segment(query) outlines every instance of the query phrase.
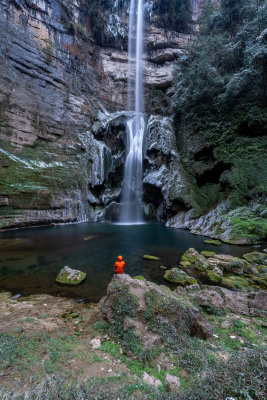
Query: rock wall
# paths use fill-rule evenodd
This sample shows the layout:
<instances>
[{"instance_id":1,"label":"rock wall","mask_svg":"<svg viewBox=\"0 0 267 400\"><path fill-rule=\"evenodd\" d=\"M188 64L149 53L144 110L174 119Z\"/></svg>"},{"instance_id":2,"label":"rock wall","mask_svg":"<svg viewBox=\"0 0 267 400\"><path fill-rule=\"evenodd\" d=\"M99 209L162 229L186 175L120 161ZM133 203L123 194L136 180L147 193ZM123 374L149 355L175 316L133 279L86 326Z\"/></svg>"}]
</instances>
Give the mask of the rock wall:
<instances>
[{"instance_id":1,"label":"rock wall","mask_svg":"<svg viewBox=\"0 0 267 400\"><path fill-rule=\"evenodd\" d=\"M92 31L86 22L82 0L69 0L65 2L58 0L0 0L0 191L0 227L5 228L29 225L92 220L100 220L106 208L106 214L114 213L113 203L117 203L120 195L125 153L125 128L127 88L127 28L128 22L127 5L118 13L113 9L106 29L110 39L100 45L96 44ZM159 117L149 117L145 178L145 206L147 215L163 220L173 215L173 210L187 209L193 203L189 199L192 193L191 185L186 183L186 175L180 163L170 120ZM191 35L159 28L152 10L153 2L147 2L149 20L145 35L146 53L144 57L146 94L146 110L148 114L161 113L163 104L168 109L168 100L172 93L173 70L176 58L185 52ZM197 21L203 1L192 1L192 32L197 29ZM154 204L150 202L151 192L158 186L164 203ZM155 177L167 168L169 178L155 184ZM157 125L160 146L155 147L151 140L151 134L155 134ZM172 157L166 164L155 160L154 152L160 152L162 159ZM170 145L167 151L163 138L171 135Z\"/></svg>"}]
</instances>

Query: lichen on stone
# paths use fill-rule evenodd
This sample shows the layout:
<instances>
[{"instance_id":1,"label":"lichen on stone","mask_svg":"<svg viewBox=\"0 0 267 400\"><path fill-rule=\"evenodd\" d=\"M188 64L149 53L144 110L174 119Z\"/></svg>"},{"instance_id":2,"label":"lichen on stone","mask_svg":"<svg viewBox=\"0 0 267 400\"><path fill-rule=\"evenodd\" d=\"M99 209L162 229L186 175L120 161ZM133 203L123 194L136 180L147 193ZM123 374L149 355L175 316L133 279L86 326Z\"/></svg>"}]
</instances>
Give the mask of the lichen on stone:
<instances>
[{"instance_id":1,"label":"lichen on stone","mask_svg":"<svg viewBox=\"0 0 267 400\"><path fill-rule=\"evenodd\" d=\"M56 282L69 285L76 286L83 282L86 278L86 273L78 270L74 270L70 268L67 266L65 266L60 272L56 279Z\"/></svg>"}]
</instances>

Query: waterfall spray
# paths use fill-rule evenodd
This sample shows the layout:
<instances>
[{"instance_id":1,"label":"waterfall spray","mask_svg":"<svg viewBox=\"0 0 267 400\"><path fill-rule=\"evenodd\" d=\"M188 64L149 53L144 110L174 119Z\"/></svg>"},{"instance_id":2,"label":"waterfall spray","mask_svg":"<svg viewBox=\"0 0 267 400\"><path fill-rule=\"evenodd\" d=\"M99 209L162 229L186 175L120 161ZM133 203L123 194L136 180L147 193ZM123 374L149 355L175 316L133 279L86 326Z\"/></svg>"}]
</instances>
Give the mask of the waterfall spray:
<instances>
[{"instance_id":1,"label":"waterfall spray","mask_svg":"<svg viewBox=\"0 0 267 400\"><path fill-rule=\"evenodd\" d=\"M128 54L128 110L134 113L127 121L127 153L125 165L122 195L122 209L120 222L125 223L141 223L143 219L142 212L142 186L143 164L143 140L145 128L144 113L144 96L143 73L143 41L144 19L144 13L143 0L131 0L130 8L129 25Z\"/></svg>"}]
</instances>

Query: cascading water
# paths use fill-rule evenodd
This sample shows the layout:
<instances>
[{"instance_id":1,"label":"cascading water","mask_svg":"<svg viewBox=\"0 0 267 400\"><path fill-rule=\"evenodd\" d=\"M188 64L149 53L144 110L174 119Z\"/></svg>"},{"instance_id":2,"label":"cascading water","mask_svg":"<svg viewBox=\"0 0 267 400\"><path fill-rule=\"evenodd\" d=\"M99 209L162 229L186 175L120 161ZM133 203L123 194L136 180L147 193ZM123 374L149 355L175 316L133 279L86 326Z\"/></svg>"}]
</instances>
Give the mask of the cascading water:
<instances>
[{"instance_id":1,"label":"cascading water","mask_svg":"<svg viewBox=\"0 0 267 400\"><path fill-rule=\"evenodd\" d=\"M125 164L123 185L122 194L122 210L120 220L121 223L140 223L143 221L142 204L142 186L143 164L143 140L145 128L144 111L143 65L143 41L144 19L144 13L143 0L131 0L130 8L129 25L128 54L128 110L134 112L127 122L127 155Z\"/></svg>"}]
</instances>

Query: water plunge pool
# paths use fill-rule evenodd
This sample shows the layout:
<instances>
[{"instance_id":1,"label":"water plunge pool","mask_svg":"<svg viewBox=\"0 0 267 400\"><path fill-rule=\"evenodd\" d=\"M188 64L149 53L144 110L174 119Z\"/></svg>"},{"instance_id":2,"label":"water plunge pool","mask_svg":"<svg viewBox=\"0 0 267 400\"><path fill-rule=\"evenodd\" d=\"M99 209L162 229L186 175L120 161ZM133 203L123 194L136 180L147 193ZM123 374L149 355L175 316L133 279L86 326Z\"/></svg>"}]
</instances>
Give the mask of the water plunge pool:
<instances>
[{"instance_id":1,"label":"water plunge pool","mask_svg":"<svg viewBox=\"0 0 267 400\"><path fill-rule=\"evenodd\" d=\"M0 291L11 291L13 295L20 294L24 296L42 293L83 299L87 301L98 302L105 293L114 272L114 265L118 255L122 255L126 263L125 272L132 276L142 275L147 279L160 284L167 284L163 277L165 271L159 268L163 265L169 268L178 266L181 255L190 247L194 247L198 251L207 250L239 256L252 250L249 246L236 246L224 244L220 246L209 245L204 243L205 237L191 234L187 231L183 230L168 228L161 224L127 225L115 225L103 223L83 223L83 224L36 228L4 232L0 232ZM87 273L87 279L80 285L76 287L61 286L54 281L60 269L67 265L72 268L81 270ZM141 258L145 254L154 255L160 257L161 261L148 261Z\"/></svg>"}]
</instances>

